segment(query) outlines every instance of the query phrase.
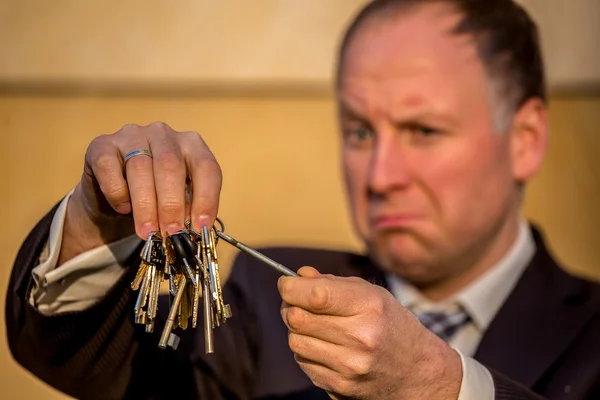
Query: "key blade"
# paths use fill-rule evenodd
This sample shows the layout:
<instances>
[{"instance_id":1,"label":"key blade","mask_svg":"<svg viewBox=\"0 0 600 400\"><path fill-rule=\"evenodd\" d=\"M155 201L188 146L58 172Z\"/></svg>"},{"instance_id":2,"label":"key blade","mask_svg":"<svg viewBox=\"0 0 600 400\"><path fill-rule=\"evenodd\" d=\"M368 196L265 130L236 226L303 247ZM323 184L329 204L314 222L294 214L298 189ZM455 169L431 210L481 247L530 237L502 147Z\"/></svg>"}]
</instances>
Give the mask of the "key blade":
<instances>
[{"instance_id":1,"label":"key blade","mask_svg":"<svg viewBox=\"0 0 600 400\"><path fill-rule=\"evenodd\" d=\"M249 254L255 258L286 276L291 276L298 277L299 275L295 272L257 251L238 241L232 237L225 233L221 231L217 231L217 235L224 240L235 247Z\"/></svg>"}]
</instances>

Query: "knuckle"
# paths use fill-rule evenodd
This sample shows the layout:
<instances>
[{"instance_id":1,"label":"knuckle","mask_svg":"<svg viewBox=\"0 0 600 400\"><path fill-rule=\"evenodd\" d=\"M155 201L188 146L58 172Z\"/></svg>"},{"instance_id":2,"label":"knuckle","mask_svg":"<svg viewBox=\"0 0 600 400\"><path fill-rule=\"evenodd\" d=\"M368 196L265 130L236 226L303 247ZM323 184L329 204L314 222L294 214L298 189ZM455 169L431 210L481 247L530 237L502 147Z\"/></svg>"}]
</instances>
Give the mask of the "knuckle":
<instances>
[{"instance_id":1,"label":"knuckle","mask_svg":"<svg viewBox=\"0 0 600 400\"><path fill-rule=\"evenodd\" d=\"M176 216L180 215L185 209L185 205L181 202L174 199L164 199L160 202L159 207L159 213L164 216ZM169 223L174 221L166 221Z\"/></svg>"},{"instance_id":2,"label":"knuckle","mask_svg":"<svg viewBox=\"0 0 600 400\"><path fill-rule=\"evenodd\" d=\"M314 309L319 310L324 310L331 306L331 291L330 286L324 283L325 282L321 282L314 285L310 290L308 297L308 302L310 306Z\"/></svg>"},{"instance_id":3,"label":"knuckle","mask_svg":"<svg viewBox=\"0 0 600 400\"><path fill-rule=\"evenodd\" d=\"M356 356L347 359L345 365L345 373L352 379L359 379L363 378L368 375L372 368L372 363L370 357L366 356Z\"/></svg>"},{"instance_id":4,"label":"knuckle","mask_svg":"<svg viewBox=\"0 0 600 400\"><path fill-rule=\"evenodd\" d=\"M288 336L288 344L293 353L298 353L302 351L302 337L299 335L294 333L290 333Z\"/></svg>"},{"instance_id":5,"label":"knuckle","mask_svg":"<svg viewBox=\"0 0 600 400\"><path fill-rule=\"evenodd\" d=\"M183 167L183 161L179 155L172 151L164 151L155 156L154 159L155 163L168 171L176 171Z\"/></svg>"},{"instance_id":6,"label":"knuckle","mask_svg":"<svg viewBox=\"0 0 600 400\"><path fill-rule=\"evenodd\" d=\"M205 144L201 136L198 132L194 131L183 131L185 132L180 132L179 135L182 139L188 143L193 144L198 144L205 145Z\"/></svg>"},{"instance_id":7,"label":"knuckle","mask_svg":"<svg viewBox=\"0 0 600 400\"><path fill-rule=\"evenodd\" d=\"M101 173L105 173L109 171L114 162L113 163L114 156L106 152L100 151L90 155L90 162L94 170Z\"/></svg>"},{"instance_id":8,"label":"knuckle","mask_svg":"<svg viewBox=\"0 0 600 400\"><path fill-rule=\"evenodd\" d=\"M384 315L385 315L386 309L386 303L383 297L381 296L374 296L370 299L369 304L369 309L372 314L376 317L380 317Z\"/></svg>"},{"instance_id":9,"label":"knuckle","mask_svg":"<svg viewBox=\"0 0 600 400\"><path fill-rule=\"evenodd\" d=\"M93 139L90 143L86 151L85 157L89 162L93 162L99 155L103 154L110 140L110 135L101 135Z\"/></svg>"},{"instance_id":10,"label":"knuckle","mask_svg":"<svg viewBox=\"0 0 600 400\"><path fill-rule=\"evenodd\" d=\"M288 297L290 289L290 286L291 282L287 279L282 278L278 280L278 288L280 292L280 294L283 300L286 300Z\"/></svg>"},{"instance_id":11,"label":"knuckle","mask_svg":"<svg viewBox=\"0 0 600 400\"><path fill-rule=\"evenodd\" d=\"M100 147L104 147L110 139L112 135L107 134L103 134L94 138L88 147L88 149L94 149Z\"/></svg>"},{"instance_id":12,"label":"knuckle","mask_svg":"<svg viewBox=\"0 0 600 400\"><path fill-rule=\"evenodd\" d=\"M154 130L167 133L171 132L175 132L174 131L167 123L160 121L154 121L148 125L148 128L152 128Z\"/></svg>"},{"instance_id":13,"label":"knuckle","mask_svg":"<svg viewBox=\"0 0 600 400\"><path fill-rule=\"evenodd\" d=\"M341 378L330 378L326 384L327 386L331 388L334 393L346 396L350 396L353 392L353 383L345 379Z\"/></svg>"},{"instance_id":14,"label":"knuckle","mask_svg":"<svg viewBox=\"0 0 600 400\"><path fill-rule=\"evenodd\" d=\"M364 326L359 329L356 335L357 342L363 351L367 352L373 352L378 348L380 340L380 332L378 327L373 327L370 325L368 326Z\"/></svg>"},{"instance_id":15,"label":"knuckle","mask_svg":"<svg viewBox=\"0 0 600 400\"><path fill-rule=\"evenodd\" d=\"M128 191L125 185L121 185L116 183L112 183L105 187L100 188L109 202L113 201L118 202L124 200L128 198Z\"/></svg>"},{"instance_id":16,"label":"knuckle","mask_svg":"<svg viewBox=\"0 0 600 400\"><path fill-rule=\"evenodd\" d=\"M288 311L288 317L287 315L288 324L291 329L295 331L299 331L303 327L305 323L305 313L300 308L296 307L291 307Z\"/></svg>"},{"instance_id":17,"label":"knuckle","mask_svg":"<svg viewBox=\"0 0 600 400\"><path fill-rule=\"evenodd\" d=\"M125 125L121 127L117 133L130 134L138 132L140 130L141 126L137 124L133 123L128 123L130 124L125 124Z\"/></svg>"},{"instance_id":18,"label":"knuckle","mask_svg":"<svg viewBox=\"0 0 600 400\"><path fill-rule=\"evenodd\" d=\"M219 164L214 157L205 157L197 162L196 167L204 172L214 174L220 178L222 177L222 172L221 168Z\"/></svg>"}]
</instances>

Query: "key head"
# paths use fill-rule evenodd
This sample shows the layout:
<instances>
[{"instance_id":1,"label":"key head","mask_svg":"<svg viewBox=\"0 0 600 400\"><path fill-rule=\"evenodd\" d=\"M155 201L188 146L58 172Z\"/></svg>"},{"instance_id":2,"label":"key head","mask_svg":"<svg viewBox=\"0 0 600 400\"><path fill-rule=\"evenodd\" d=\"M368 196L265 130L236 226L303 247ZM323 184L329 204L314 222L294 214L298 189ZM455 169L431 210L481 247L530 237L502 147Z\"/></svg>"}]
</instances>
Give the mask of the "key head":
<instances>
[{"instance_id":1,"label":"key head","mask_svg":"<svg viewBox=\"0 0 600 400\"><path fill-rule=\"evenodd\" d=\"M189 264L189 260L193 259L193 255L196 254L191 252L191 249L188 248L188 244L184 238L185 233L178 233L170 235L170 239L173 246L174 251L176 258L183 263L184 258Z\"/></svg>"}]
</instances>

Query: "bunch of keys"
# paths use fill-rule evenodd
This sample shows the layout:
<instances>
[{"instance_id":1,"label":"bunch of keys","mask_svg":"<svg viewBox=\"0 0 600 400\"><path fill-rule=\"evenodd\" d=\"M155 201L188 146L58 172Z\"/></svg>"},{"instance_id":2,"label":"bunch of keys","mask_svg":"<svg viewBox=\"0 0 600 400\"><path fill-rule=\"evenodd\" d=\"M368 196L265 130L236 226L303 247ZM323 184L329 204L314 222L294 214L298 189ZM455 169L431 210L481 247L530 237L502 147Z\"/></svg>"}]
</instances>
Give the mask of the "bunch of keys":
<instances>
[{"instance_id":1,"label":"bunch of keys","mask_svg":"<svg viewBox=\"0 0 600 400\"><path fill-rule=\"evenodd\" d=\"M285 275L298 276L293 271L245 245L225 233L223 223L217 218L221 229L204 227L200 233L190 229L190 224L186 222L186 229L164 237L158 232L151 232L140 254L141 262L130 288L139 293L135 306L135 322L145 325L146 332L153 332L158 308L158 299L162 281L168 281L170 301L169 314L158 345L162 350L168 346L176 349L179 343L179 337L172 332L174 328L188 329L190 317L192 328L196 328L200 298L202 299L205 345L205 353L214 353L213 328L218 327L232 317L230 306L224 302L220 280L217 254L216 250L217 238L221 238L241 250L246 252Z\"/></svg>"}]
</instances>

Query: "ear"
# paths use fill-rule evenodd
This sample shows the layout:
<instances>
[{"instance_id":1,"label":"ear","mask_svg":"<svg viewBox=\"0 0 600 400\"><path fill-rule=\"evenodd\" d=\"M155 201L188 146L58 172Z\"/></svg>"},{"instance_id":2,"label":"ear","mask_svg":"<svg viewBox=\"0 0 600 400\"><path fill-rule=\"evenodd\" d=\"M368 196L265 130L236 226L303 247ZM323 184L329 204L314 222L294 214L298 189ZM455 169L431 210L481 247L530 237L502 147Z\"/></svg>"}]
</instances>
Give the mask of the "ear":
<instances>
[{"instance_id":1,"label":"ear","mask_svg":"<svg viewBox=\"0 0 600 400\"><path fill-rule=\"evenodd\" d=\"M548 140L548 118L546 106L540 98L532 98L525 102L519 109L514 117L510 135L510 139L512 170L514 179L519 182L524 182L531 178L539 169L545 156Z\"/></svg>"}]
</instances>

